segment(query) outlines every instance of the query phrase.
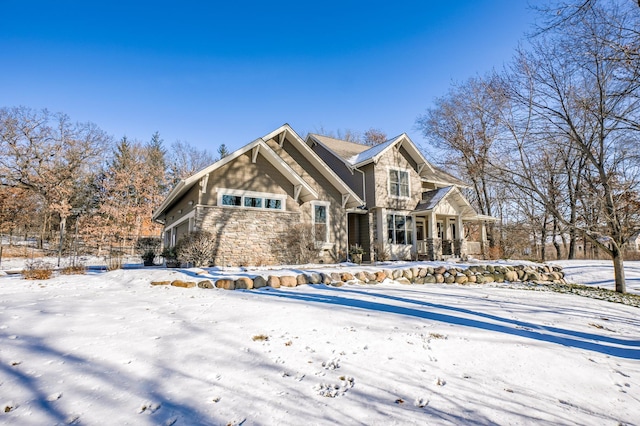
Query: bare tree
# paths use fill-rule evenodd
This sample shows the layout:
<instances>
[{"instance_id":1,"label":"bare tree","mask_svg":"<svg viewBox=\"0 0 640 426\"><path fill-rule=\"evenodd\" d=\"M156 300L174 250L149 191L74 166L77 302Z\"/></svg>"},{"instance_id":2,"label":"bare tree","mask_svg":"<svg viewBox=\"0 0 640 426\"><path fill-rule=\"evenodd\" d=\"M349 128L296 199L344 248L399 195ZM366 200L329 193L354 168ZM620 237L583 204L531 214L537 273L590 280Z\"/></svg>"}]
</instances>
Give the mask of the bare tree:
<instances>
[{"instance_id":1,"label":"bare tree","mask_svg":"<svg viewBox=\"0 0 640 426\"><path fill-rule=\"evenodd\" d=\"M101 160L101 155L110 141L109 137L93 123L72 123L67 115L59 113L51 114L47 110L39 111L23 107L0 108L0 168L1 184L25 189L40 197L49 213L58 217L61 249L67 218L72 214L74 194L83 177L91 172Z\"/></svg>"},{"instance_id":2,"label":"bare tree","mask_svg":"<svg viewBox=\"0 0 640 426\"><path fill-rule=\"evenodd\" d=\"M186 142L178 140L171 145L168 156L168 164L170 180L173 185L215 162L216 158L208 150L201 150L193 146Z\"/></svg>"},{"instance_id":3,"label":"bare tree","mask_svg":"<svg viewBox=\"0 0 640 426\"><path fill-rule=\"evenodd\" d=\"M381 130L372 127L366 131L364 133L363 143L366 145L373 146L383 143L387 140L387 134Z\"/></svg>"},{"instance_id":4,"label":"bare tree","mask_svg":"<svg viewBox=\"0 0 640 426\"><path fill-rule=\"evenodd\" d=\"M625 292L622 246L638 225L637 216L629 217L623 195L638 190L639 181L637 148L640 143L640 103L638 95L640 86L640 61L628 62L623 51L612 40L624 40L628 36L621 27L607 23L629 20L616 7L603 7L596 2L578 21L569 21L533 40L531 50L519 52L508 81L506 96L515 106L510 117L504 120L509 131L509 139L503 144L501 154L512 162L508 168L494 162L494 166L502 171L501 178L528 193L565 226L581 233L614 261L616 291ZM544 190L544 174L539 173L545 157L579 158L579 167L573 171L582 175L574 199L583 217L572 224L551 191ZM600 19L606 15L611 19Z\"/></svg>"},{"instance_id":5,"label":"bare tree","mask_svg":"<svg viewBox=\"0 0 640 426\"><path fill-rule=\"evenodd\" d=\"M470 197L481 214L492 216L496 198L491 184L489 171L490 163L489 158L492 153L492 147L500 133L499 115L497 111L505 100L493 94L497 91L502 91L499 80L490 76L485 78L471 78L465 83L454 86L446 96L436 99L435 107L428 109L426 113L418 117L417 126L436 151L432 156L437 163L448 169L453 169L464 179L468 180L472 185L473 191ZM487 237L491 247L496 246L496 236L491 223Z\"/></svg>"}]
</instances>

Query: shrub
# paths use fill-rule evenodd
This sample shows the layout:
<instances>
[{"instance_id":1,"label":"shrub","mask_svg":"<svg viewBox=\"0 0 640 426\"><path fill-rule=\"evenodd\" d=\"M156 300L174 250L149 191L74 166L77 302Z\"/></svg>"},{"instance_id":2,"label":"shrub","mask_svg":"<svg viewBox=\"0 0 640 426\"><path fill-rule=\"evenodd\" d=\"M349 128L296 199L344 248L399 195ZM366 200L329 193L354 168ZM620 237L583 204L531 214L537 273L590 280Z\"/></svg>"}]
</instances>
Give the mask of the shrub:
<instances>
[{"instance_id":1,"label":"shrub","mask_svg":"<svg viewBox=\"0 0 640 426\"><path fill-rule=\"evenodd\" d=\"M390 253L387 247L385 247L383 243L382 243L378 241L373 244L373 251L375 254L377 262L378 261L388 261L390 258Z\"/></svg>"},{"instance_id":2,"label":"shrub","mask_svg":"<svg viewBox=\"0 0 640 426\"><path fill-rule=\"evenodd\" d=\"M156 237L142 237L137 240L136 245L136 251L141 255L149 251L153 251L154 253L158 253L162 242L160 238Z\"/></svg>"},{"instance_id":3,"label":"shrub","mask_svg":"<svg viewBox=\"0 0 640 426\"><path fill-rule=\"evenodd\" d=\"M167 260L168 259L177 259L177 253L176 248L177 247L174 246L170 247L165 247L160 254L163 257Z\"/></svg>"},{"instance_id":4,"label":"shrub","mask_svg":"<svg viewBox=\"0 0 640 426\"><path fill-rule=\"evenodd\" d=\"M119 254L114 256L110 256L106 258L107 270L110 271L121 269L123 263L122 258Z\"/></svg>"},{"instance_id":5,"label":"shrub","mask_svg":"<svg viewBox=\"0 0 640 426\"><path fill-rule=\"evenodd\" d=\"M65 275L81 275L86 274L86 268L84 265L80 264L76 264L74 265L70 265L66 266L60 270L60 274Z\"/></svg>"},{"instance_id":6,"label":"shrub","mask_svg":"<svg viewBox=\"0 0 640 426\"><path fill-rule=\"evenodd\" d=\"M26 263L26 268L22 272L22 274L25 279L42 280L50 279L53 273L53 264L40 260L36 260L34 261L30 261Z\"/></svg>"},{"instance_id":7,"label":"shrub","mask_svg":"<svg viewBox=\"0 0 640 426\"><path fill-rule=\"evenodd\" d=\"M142 259L145 266L152 266L154 260L158 253L162 243L160 238L154 237L145 237L137 239L139 240L136 243L136 249L140 255Z\"/></svg>"},{"instance_id":8,"label":"shrub","mask_svg":"<svg viewBox=\"0 0 640 426\"><path fill-rule=\"evenodd\" d=\"M282 262L292 264L302 264L311 263L317 261L320 252L320 248L316 246L314 231L311 224L299 224L290 228L281 236L280 241Z\"/></svg>"},{"instance_id":9,"label":"shrub","mask_svg":"<svg viewBox=\"0 0 640 426\"><path fill-rule=\"evenodd\" d=\"M501 247L497 246L493 246L495 247L488 247L487 250L486 257L490 260L497 260L501 258L502 258L503 253Z\"/></svg>"},{"instance_id":10,"label":"shrub","mask_svg":"<svg viewBox=\"0 0 640 426\"><path fill-rule=\"evenodd\" d=\"M204 231L198 231L189 234L179 240L175 248L178 260L184 263L188 263L196 267L208 266L213 262L217 246L216 240L210 232Z\"/></svg>"}]
</instances>

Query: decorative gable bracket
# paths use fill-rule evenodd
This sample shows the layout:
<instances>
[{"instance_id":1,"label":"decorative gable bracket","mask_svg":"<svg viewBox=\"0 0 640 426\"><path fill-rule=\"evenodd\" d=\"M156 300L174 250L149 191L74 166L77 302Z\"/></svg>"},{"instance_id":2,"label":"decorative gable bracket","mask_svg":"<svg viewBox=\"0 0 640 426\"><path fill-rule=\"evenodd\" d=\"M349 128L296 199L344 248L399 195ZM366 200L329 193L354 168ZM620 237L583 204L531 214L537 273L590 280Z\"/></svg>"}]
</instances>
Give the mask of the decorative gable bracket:
<instances>
[{"instance_id":1,"label":"decorative gable bracket","mask_svg":"<svg viewBox=\"0 0 640 426\"><path fill-rule=\"evenodd\" d=\"M299 197L302 189L302 185L295 185L294 188L294 197L293 197L296 202L298 202Z\"/></svg>"},{"instance_id":2,"label":"decorative gable bracket","mask_svg":"<svg viewBox=\"0 0 640 426\"><path fill-rule=\"evenodd\" d=\"M252 163L256 164L257 156L258 154L260 149L260 145L258 143L252 150Z\"/></svg>"},{"instance_id":3,"label":"decorative gable bracket","mask_svg":"<svg viewBox=\"0 0 640 426\"><path fill-rule=\"evenodd\" d=\"M346 193L348 194L342 194L342 204L341 202L342 208L346 208L346 205L349 199L350 195L350 194Z\"/></svg>"},{"instance_id":4,"label":"decorative gable bracket","mask_svg":"<svg viewBox=\"0 0 640 426\"><path fill-rule=\"evenodd\" d=\"M209 175L210 174L205 174L200 180L200 189L201 193L206 193Z\"/></svg>"}]
</instances>

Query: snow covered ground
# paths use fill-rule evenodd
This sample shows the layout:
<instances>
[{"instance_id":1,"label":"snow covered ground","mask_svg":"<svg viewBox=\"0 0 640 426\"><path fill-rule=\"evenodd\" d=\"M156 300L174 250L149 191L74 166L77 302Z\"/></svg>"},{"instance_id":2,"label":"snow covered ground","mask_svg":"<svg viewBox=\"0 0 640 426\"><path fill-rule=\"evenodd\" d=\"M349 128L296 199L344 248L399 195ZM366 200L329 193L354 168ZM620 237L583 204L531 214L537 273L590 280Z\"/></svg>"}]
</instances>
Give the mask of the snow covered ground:
<instances>
[{"instance_id":1,"label":"snow covered ground","mask_svg":"<svg viewBox=\"0 0 640 426\"><path fill-rule=\"evenodd\" d=\"M567 294L518 290L499 286L403 285L392 283L336 287L311 285L289 288L233 291L148 285L152 280L193 279L193 271L149 268L56 277L47 281L26 281L17 276L0 277L0 424L166 425L433 424L640 424L640 312L638 308ZM571 281L611 288L612 273L605 273L606 265L563 263ZM629 287L639 290L640 263L627 262Z\"/></svg>"}]
</instances>

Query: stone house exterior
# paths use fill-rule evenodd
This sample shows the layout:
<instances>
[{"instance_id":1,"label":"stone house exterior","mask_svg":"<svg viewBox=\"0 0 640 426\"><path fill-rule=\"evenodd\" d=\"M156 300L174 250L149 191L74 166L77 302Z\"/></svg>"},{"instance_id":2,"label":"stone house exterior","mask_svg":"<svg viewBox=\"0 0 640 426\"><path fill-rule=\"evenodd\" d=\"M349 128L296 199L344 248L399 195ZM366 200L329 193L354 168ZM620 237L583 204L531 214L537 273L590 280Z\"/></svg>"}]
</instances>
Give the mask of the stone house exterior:
<instances>
[{"instance_id":1,"label":"stone house exterior","mask_svg":"<svg viewBox=\"0 0 640 426\"><path fill-rule=\"evenodd\" d=\"M165 246L173 246L184 236L191 232L205 229L213 234L216 242L215 265L256 265L281 263L285 235L297 224L310 224L314 231L315 243L324 261L336 261L347 254L347 212L364 204L360 198L287 124L248 144L176 185L153 215L153 219L164 225L163 242Z\"/></svg>"},{"instance_id":2,"label":"stone house exterior","mask_svg":"<svg viewBox=\"0 0 640 426\"><path fill-rule=\"evenodd\" d=\"M467 184L429 164L406 133L373 147L312 134L303 141L290 126L286 124L272 132L250 143L176 185L152 217L164 225L163 238L165 246L174 246L183 235L199 230L211 231L216 240L215 265L256 265L282 263L283 237L294 225L309 224L313 230L316 247L321 250L321 258L326 261L342 261L348 256L349 247L358 243L364 250L363 260L373 260L372 253L384 251L393 259L416 257L432 260L454 257L463 257L481 249L485 233L477 244L467 243L463 231L465 224L473 222L480 224L495 218L477 215L460 190Z\"/></svg>"},{"instance_id":3,"label":"stone house exterior","mask_svg":"<svg viewBox=\"0 0 640 426\"><path fill-rule=\"evenodd\" d=\"M310 134L305 142L364 200L364 207L348 213L349 231L349 245L360 243L368 254L377 251L385 251L391 259L420 258L430 260L439 260L454 257L458 258L483 252L486 239L485 222L497 220L492 217L478 215L461 191L467 184L430 164L407 135L403 134L372 147L314 134ZM465 233L465 226L476 223L481 230L480 241L468 242ZM370 255L364 258L370 260Z\"/></svg>"}]
</instances>

